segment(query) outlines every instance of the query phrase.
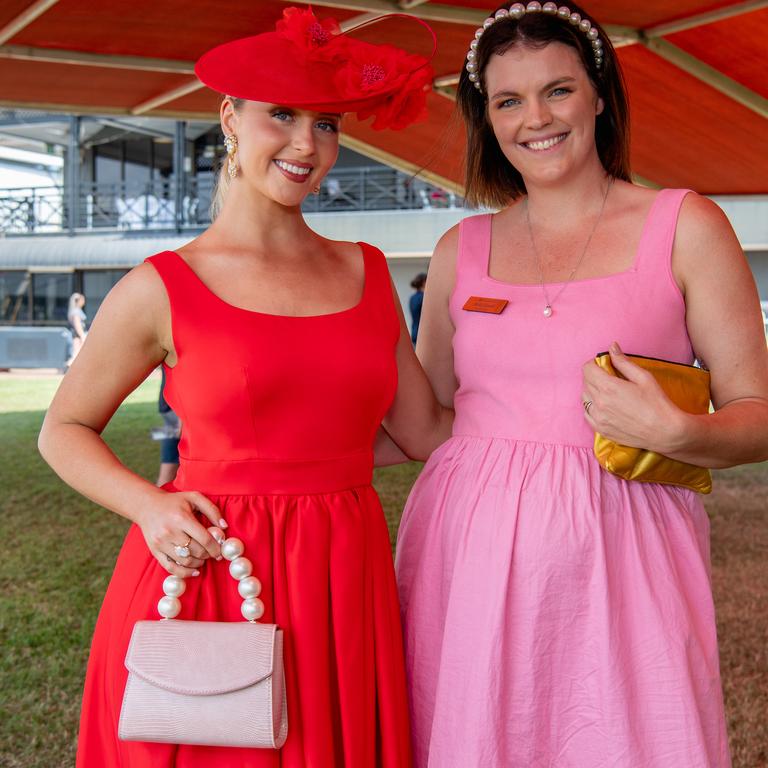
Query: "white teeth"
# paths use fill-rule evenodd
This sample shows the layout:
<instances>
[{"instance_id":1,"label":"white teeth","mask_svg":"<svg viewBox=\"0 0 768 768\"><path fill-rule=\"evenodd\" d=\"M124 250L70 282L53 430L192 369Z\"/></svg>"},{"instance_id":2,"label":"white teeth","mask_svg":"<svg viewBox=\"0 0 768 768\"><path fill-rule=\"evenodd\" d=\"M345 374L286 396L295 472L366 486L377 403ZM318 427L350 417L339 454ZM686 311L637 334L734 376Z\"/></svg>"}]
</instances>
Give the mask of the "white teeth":
<instances>
[{"instance_id":1,"label":"white teeth","mask_svg":"<svg viewBox=\"0 0 768 768\"><path fill-rule=\"evenodd\" d=\"M280 160L275 160L276 164L283 169L291 173L299 175L307 175L311 172L311 168L300 167Z\"/></svg>"},{"instance_id":2,"label":"white teeth","mask_svg":"<svg viewBox=\"0 0 768 768\"><path fill-rule=\"evenodd\" d=\"M536 141L526 142L525 144L529 149L538 150L542 150L550 148L561 142L566 136L566 134L562 134L542 141Z\"/></svg>"}]
</instances>

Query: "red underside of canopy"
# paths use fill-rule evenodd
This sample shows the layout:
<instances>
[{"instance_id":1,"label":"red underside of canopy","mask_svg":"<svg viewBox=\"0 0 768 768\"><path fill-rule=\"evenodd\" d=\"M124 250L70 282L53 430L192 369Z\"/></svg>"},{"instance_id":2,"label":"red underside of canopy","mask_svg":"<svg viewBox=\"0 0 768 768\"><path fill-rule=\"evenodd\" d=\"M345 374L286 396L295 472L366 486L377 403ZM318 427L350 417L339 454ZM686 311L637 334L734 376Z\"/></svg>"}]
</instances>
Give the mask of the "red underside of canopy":
<instances>
[{"instance_id":1,"label":"red underside of canopy","mask_svg":"<svg viewBox=\"0 0 768 768\"><path fill-rule=\"evenodd\" d=\"M641 177L659 185L690 187L704 193L768 193L768 121L760 109L749 108L637 43L618 50L629 88L632 114L632 169ZM274 1L192 2L185 0L127 0L100 4L96 13L91 0L61 0L4 43L8 46L178 61L192 64L201 53L220 42L269 29L288 4ZM193 75L7 58L0 47L0 105L86 113L130 114L135 107L194 81ZM435 93L429 97L430 120L398 133L373 131L370 126L348 118L345 130L366 149L460 184L462 177L463 130L454 115L454 102ZM666 35L665 40L763 98L768 98L764 53L768 30L767 8ZM733 4L680 0L672 8L666 0L598 0L584 5L604 23L644 29ZM434 21L439 47L433 63L437 76L455 75L461 68L475 25ZM422 26L400 19L371 25L355 34L375 42L392 42L426 54L432 45ZM220 96L202 88L141 114L185 118L216 118ZM30 6L30 0L5 0L0 9L0 29ZM341 21L355 18L362 10L315 6L319 16L332 15ZM464 9L491 9L484 0L442 0L441 5Z\"/></svg>"}]
</instances>

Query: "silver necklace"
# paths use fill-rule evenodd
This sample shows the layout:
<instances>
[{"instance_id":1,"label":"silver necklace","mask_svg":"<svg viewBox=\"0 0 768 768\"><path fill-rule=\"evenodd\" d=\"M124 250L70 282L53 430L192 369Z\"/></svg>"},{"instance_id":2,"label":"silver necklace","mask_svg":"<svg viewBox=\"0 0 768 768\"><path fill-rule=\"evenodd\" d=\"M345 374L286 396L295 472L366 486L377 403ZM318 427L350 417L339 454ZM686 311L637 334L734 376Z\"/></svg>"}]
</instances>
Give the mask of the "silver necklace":
<instances>
[{"instance_id":1,"label":"silver necklace","mask_svg":"<svg viewBox=\"0 0 768 768\"><path fill-rule=\"evenodd\" d=\"M525 210L526 223L539 274L540 283L545 302L543 312L544 318L552 317L554 304L571 282L586 254L590 243L600 221L604 210L608 195L614 179L610 179L605 191L600 209L580 256L568 277L554 297L550 300L546 287L543 264L536 247L530 220L528 200L526 197Z\"/></svg>"}]
</instances>

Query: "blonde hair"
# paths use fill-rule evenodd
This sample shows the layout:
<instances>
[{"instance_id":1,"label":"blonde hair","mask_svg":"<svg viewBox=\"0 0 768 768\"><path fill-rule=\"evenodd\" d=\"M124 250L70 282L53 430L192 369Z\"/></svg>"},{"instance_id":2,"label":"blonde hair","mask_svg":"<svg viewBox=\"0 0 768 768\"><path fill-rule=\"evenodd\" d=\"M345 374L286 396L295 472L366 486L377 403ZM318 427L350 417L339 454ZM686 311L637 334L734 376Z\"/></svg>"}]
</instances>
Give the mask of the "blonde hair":
<instances>
[{"instance_id":1,"label":"blonde hair","mask_svg":"<svg viewBox=\"0 0 768 768\"><path fill-rule=\"evenodd\" d=\"M227 192L232 182L228 172L228 164L227 160L228 156L225 154L222 160L215 185L210 208L210 212L211 220L214 221L218 216L224 204ZM229 100L232 104L235 111L239 111L242 107L245 101L244 99L225 96L223 100Z\"/></svg>"},{"instance_id":2,"label":"blonde hair","mask_svg":"<svg viewBox=\"0 0 768 768\"><path fill-rule=\"evenodd\" d=\"M68 309L67 313L68 317L80 307L79 303L81 299L85 304L85 298L83 294L76 292L69 297L68 304Z\"/></svg>"}]
</instances>

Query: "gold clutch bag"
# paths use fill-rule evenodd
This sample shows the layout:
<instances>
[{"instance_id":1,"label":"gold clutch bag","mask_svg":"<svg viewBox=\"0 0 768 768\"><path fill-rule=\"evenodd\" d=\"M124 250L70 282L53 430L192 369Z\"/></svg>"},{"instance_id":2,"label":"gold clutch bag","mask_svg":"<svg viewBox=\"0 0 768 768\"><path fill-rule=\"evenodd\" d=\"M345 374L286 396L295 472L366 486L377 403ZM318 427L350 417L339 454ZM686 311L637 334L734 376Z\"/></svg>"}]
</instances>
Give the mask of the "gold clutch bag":
<instances>
[{"instance_id":1,"label":"gold clutch bag","mask_svg":"<svg viewBox=\"0 0 768 768\"><path fill-rule=\"evenodd\" d=\"M623 446L596 433L594 443L594 452L601 466L608 471L625 479L639 481L683 486L701 493L710 493L712 489L711 472L707 469L676 460L646 449ZM710 394L710 374L706 369L684 364L635 355L626 355L632 362L651 372L666 394L674 404L686 412L694 414L705 414L709 412ZM607 352L596 355L595 362L609 374L623 378L612 366L610 356Z\"/></svg>"}]
</instances>

